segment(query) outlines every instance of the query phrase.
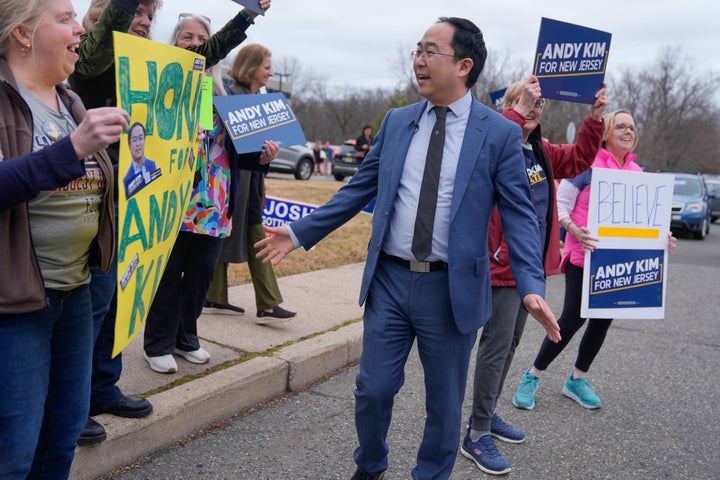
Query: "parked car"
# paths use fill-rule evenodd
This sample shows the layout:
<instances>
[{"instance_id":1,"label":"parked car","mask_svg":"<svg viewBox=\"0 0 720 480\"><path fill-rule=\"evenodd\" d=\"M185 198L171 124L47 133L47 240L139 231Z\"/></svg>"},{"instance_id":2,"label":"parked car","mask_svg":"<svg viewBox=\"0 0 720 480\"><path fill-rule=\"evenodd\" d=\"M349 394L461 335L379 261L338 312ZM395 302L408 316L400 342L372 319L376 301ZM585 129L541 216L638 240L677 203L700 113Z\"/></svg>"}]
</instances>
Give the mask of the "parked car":
<instances>
[{"instance_id":1,"label":"parked car","mask_svg":"<svg viewBox=\"0 0 720 480\"><path fill-rule=\"evenodd\" d=\"M710 176L705 176L705 182L709 192L714 194L716 196L712 199L711 206L711 222L715 222L720 216L720 177Z\"/></svg>"},{"instance_id":2,"label":"parked car","mask_svg":"<svg viewBox=\"0 0 720 480\"><path fill-rule=\"evenodd\" d=\"M709 226L711 222L711 203L716 194L709 192L701 174L695 174L675 173L671 222L671 229L675 232L686 232L692 234L694 238L703 240L709 232Z\"/></svg>"},{"instance_id":3,"label":"parked car","mask_svg":"<svg viewBox=\"0 0 720 480\"><path fill-rule=\"evenodd\" d=\"M280 173L292 173L296 179L305 180L309 180L314 172L315 165L313 151L305 145L296 145L288 147L280 147L278 157L271 161L269 165L269 171Z\"/></svg>"},{"instance_id":4,"label":"parked car","mask_svg":"<svg viewBox=\"0 0 720 480\"><path fill-rule=\"evenodd\" d=\"M359 159L355 157L355 145L356 141L352 139L345 141L339 148L333 158L331 172L336 181L343 181L346 177L354 175L356 173L360 163Z\"/></svg>"}]
</instances>

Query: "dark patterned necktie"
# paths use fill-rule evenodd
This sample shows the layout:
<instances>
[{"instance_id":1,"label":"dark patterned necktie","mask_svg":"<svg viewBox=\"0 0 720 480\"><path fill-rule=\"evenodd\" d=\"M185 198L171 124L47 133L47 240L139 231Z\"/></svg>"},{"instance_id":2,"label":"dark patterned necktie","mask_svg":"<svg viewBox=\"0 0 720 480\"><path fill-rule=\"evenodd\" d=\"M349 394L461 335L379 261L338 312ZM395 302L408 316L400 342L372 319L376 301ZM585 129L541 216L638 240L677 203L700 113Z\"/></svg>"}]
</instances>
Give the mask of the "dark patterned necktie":
<instances>
[{"instance_id":1,"label":"dark patterned necktie","mask_svg":"<svg viewBox=\"0 0 720 480\"><path fill-rule=\"evenodd\" d=\"M436 115L436 121L432 131L428 148L424 173L421 186L412 244L412 251L417 261L423 261L431 254L433 227L437 200L439 180L445 137L445 119L449 107L432 107Z\"/></svg>"}]
</instances>

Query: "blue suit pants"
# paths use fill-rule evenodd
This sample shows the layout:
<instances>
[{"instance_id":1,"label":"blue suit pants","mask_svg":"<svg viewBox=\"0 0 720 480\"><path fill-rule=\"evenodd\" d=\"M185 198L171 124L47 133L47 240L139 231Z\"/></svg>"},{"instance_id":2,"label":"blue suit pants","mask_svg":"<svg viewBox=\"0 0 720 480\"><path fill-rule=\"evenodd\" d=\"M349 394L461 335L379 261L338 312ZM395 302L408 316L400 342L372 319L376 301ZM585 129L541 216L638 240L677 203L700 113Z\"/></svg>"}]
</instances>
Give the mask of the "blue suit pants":
<instances>
[{"instance_id":1,"label":"blue suit pants","mask_svg":"<svg viewBox=\"0 0 720 480\"><path fill-rule=\"evenodd\" d=\"M470 354L476 339L476 332L462 334L457 330L452 313L447 272L416 273L381 257L376 270L365 307L363 347L355 393L356 402L355 415L359 446L355 452L355 461L361 471L375 475L387 469L389 448L386 441L391 418L394 398L404 383L404 367L415 339L424 373L427 413L422 441L417 454L417 463L411 474L414 479L449 479L456 456L461 425L461 410L465 392Z\"/></svg>"}]
</instances>

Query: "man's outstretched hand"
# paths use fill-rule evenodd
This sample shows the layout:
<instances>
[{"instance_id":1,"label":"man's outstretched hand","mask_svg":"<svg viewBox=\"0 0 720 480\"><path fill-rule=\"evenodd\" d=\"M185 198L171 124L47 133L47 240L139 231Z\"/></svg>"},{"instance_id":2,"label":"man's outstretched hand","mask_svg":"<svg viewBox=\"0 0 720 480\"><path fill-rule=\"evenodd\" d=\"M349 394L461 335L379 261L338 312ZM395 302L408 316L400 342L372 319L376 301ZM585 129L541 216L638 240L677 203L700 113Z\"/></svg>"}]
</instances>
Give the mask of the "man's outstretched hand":
<instances>
[{"instance_id":1,"label":"man's outstretched hand","mask_svg":"<svg viewBox=\"0 0 720 480\"><path fill-rule=\"evenodd\" d=\"M527 311L542 325L546 332L548 339L553 342L556 343L561 340L560 329L555 317L550 308L543 298L535 294L528 294L523 299L523 303Z\"/></svg>"},{"instance_id":2,"label":"man's outstretched hand","mask_svg":"<svg viewBox=\"0 0 720 480\"><path fill-rule=\"evenodd\" d=\"M264 227L266 237L253 245L256 248L262 248L256 255L256 258L262 258L264 264L272 261L272 265L276 265L282 261L285 257L295 249L292 240L286 227Z\"/></svg>"}]
</instances>

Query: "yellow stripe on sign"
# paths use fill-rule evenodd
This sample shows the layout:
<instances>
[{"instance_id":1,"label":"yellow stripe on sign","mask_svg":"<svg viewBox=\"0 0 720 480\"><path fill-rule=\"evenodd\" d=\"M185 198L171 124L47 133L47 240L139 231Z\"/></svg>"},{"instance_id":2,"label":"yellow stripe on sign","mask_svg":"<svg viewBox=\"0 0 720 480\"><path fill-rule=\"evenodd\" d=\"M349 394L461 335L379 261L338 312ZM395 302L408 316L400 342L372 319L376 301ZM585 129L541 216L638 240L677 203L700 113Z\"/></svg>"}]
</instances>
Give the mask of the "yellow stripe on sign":
<instances>
[{"instance_id":1,"label":"yellow stripe on sign","mask_svg":"<svg viewBox=\"0 0 720 480\"><path fill-rule=\"evenodd\" d=\"M660 234L659 229L630 228L612 227L598 227L598 235L601 237L615 237L638 238L659 238Z\"/></svg>"}]
</instances>

